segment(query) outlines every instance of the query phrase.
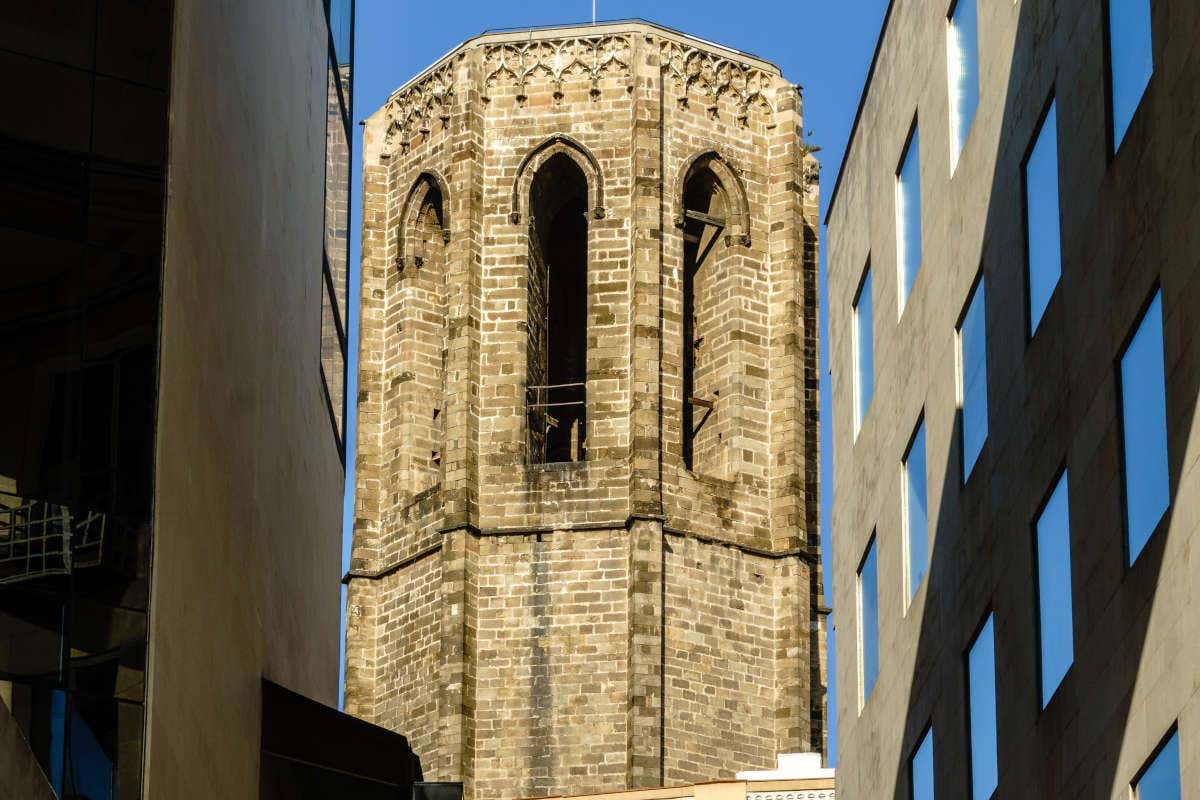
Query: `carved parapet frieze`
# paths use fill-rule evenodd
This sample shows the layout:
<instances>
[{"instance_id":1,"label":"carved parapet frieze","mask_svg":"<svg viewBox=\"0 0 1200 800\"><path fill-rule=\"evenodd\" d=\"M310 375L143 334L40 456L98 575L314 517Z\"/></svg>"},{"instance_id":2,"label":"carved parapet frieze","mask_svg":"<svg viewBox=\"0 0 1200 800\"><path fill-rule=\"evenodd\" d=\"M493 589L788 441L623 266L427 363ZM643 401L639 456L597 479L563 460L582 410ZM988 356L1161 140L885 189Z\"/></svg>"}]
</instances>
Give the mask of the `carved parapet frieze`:
<instances>
[{"instance_id":1,"label":"carved parapet frieze","mask_svg":"<svg viewBox=\"0 0 1200 800\"><path fill-rule=\"evenodd\" d=\"M752 113L771 114L775 109L771 96L776 87L775 76L759 68L704 50L665 38L660 45L660 64L675 92L676 101L681 108L689 107L688 97L693 91L707 100L706 112L713 118L719 117L720 103L725 98L732 100L735 109L734 118L740 125L747 125Z\"/></svg>"},{"instance_id":2,"label":"carved parapet frieze","mask_svg":"<svg viewBox=\"0 0 1200 800\"><path fill-rule=\"evenodd\" d=\"M387 125L384 144L385 151L390 153L398 147L405 152L416 135L429 135L432 130L432 121L437 118L445 127L450 121L453 100L456 95L455 78L455 68L463 56L459 55L434 69L391 97L387 104Z\"/></svg>"},{"instance_id":3,"label":"carved parapet frieze","mask_svg":"<svg viewBox=\"0 0 1200 800\"><path fill-rule=\"evenodd\" d=\"M487 101L497 87L516 86L518 104L527 99L527 86L545 81L553 85L555 101L562 102L564 83L574 80L586 80L590 83L589 94L593 100L600 99L600 80L607 75L630 77L631 47L628 37L623 34L499 43L487 47L484 54L484 75L483 96Z\"/></svg>"}]
</instances>

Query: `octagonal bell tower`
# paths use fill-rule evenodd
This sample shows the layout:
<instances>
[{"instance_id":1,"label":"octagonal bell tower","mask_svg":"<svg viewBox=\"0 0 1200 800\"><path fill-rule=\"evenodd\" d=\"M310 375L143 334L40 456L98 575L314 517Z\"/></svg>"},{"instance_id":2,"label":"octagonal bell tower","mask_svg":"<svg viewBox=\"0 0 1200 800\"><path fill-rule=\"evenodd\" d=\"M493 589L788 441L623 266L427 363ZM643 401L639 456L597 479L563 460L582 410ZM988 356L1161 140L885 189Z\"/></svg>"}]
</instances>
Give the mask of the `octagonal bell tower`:
<instances>
[{"instance_id":1,"label":"octagonal bell tower","mask_svg":"<svg viewBox=\"0 0 1200 800\"><path fill-rule=\"evenodd\" d=\"M467 42L396 91L365 123L360 366L353 558L349 575L346 710L406 734L431 780L462 780L472 800L597 791L707 780L774 765L776 753L825 749L825 623L819 557L817 478L817 163L803 144L799 90L766 61L647 23L625 22L484 35Z\"/></svg>"}]
</instances>

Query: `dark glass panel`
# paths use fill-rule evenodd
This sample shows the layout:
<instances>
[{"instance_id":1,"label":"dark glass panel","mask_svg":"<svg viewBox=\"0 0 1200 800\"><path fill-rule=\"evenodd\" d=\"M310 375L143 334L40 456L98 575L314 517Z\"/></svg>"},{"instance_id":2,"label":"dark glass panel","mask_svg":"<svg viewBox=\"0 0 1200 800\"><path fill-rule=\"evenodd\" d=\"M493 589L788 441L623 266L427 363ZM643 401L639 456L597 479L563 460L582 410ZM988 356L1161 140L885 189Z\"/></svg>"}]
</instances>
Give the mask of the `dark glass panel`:
<instances>
[{"instance_id":1,"label":"dark glass panel","mask_svg":"<svg viewBox=\"0 0 1200 800\"><path fill-rule=\"evenodd\" d=\"M96 105L93 129L93 146L95 155L136 165L159 166L165 163L167 130L167 93L108 78L97 78L95 82Z\"/></svg>"},{"instance_id":2,"label":"dark glass panel","mask_svg":"<svg viewBox=\"0 0 1200 800\"><path fill-rule=\"evenodd\" d=\"M83 68L91 68L94 38L95 0L13 0L0 4L0 48L6 49Z\"/></svg>"},{"instance_id":3,"label":"dark glass panel","mask_svg":"<svg viewBox=\"0 0 1200 800\"><path fill-rule=\"evenodd\" d=\"M169 76L171 5L168 0L100 0L97 24L97 70L102 73L166 90Z\"/></svg>"}]
</instances>

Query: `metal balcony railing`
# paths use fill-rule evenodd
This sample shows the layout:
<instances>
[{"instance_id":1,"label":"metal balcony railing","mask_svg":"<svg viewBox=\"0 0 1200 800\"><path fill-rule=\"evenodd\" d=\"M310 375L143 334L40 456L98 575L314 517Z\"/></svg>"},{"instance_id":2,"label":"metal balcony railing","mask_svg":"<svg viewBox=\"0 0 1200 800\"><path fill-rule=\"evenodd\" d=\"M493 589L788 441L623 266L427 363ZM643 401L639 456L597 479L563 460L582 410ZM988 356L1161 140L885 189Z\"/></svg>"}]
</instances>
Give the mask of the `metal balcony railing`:
<instances>
[{"instance_id":1,"label":"metal balcony railing","mask_svg":"<svg viewBox=\"0 0 1200 800\"><path fill-rule=\"evenodd\" d=\"M95 566L101 563L107 518L104 514L88 511L75 515L65 506L38 500L18 500L14 505L0 501L0 584L13 583L53 575L67 574L73 569Z\"/></svg>"}]
</instances>

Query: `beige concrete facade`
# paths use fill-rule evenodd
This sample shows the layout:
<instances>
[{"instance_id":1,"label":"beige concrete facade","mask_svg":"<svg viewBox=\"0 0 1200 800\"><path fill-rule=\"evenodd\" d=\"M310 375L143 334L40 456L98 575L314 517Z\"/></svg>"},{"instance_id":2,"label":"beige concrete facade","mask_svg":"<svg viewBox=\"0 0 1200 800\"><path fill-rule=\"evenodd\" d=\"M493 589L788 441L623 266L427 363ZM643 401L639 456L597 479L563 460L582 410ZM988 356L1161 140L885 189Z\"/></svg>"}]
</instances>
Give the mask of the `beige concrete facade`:
<instances>
[{"instance_id":1,"label":"beige concrete facade","mask_svg":"<svg viewBox=\"0 0 1200 800\"><path fill-rule=\"evenodd\" d=\"M145 796L163 798L258 797L261 680L265 677L328 705L337 705L339 531L344 473L321 384L321 266L325 161L327 29L320 0L218 4L177 1L175 7L167 209L163 274L145 769Z\"/></svg>"},{"instance_id":2,"label":"beige concrete facade","mask_svg":"<svg viewBox=\"0 0 1200 800\"><path fill-rule=\"evenodd\" d=\"M1200 380L1200 182L1200 94L1200 5L1182 0L1153 1L1154 73L1122 146L1109 156L1105 3L1037 0L979 2L980 101L960 162L951 171L946 32L949 1L897 0L892 4L829 215L829 305L835 489L832 530L837 627L839 795L849 800L909 797L907 763L927 726L932 724L937 797L969 797L964 653L988 609L995 613L1000 797L1129 798L1131 782L1173 725L1178 726L1184 799L1200 799L1200 566L1195 557L1200 521L1200 431L1195 427ZM1155 286L1162 289L1171 506L1133 567L1125 563L1117 360ZM1033 587L1032 520L1064 464L1069 476L1075 662L1045 710L1038 695L1037 603ZM1021 167L1050 96L1057 102L1063 276L1034 337L1027 334ZM986 282L988 438L969 481L963 486L954 331L978 275ZM930 559L928 573L907 610L903 579L901 458L922 413L926 432ZM914 117L919 120L924 260L906 308L897 314L896 173ZM880 673L861 710L855 575L872 535L878 544ZM868 261L873 268L875 392L860 432L855 436L851 307Z\"/></svg>"},{"instance_id":3,"label":"beige concrete facade","mask_svg":"<svg viewBox=\"0 0 1200 800\"><path fill-rule=\"evenodd\" d=\"M481 36L467 42L402 87L365 124L359 415L354 544L349 585L346 710L408 735L429 780L463 780L468 798L614 790L704 779L774 762L776 753L824 748L824 624L817 530L816 265L817 164L802 142L799 92L768 62L646 23L618 23ZM547 220L564 186L575 186L586 251L578 314L586 316L586 361L575 389L586 398L562 458L548 458L555 427L531 400L546 381L544 347L557 348L566 335L529 310L546 299Z\"/></svg>"}]
</instances>

